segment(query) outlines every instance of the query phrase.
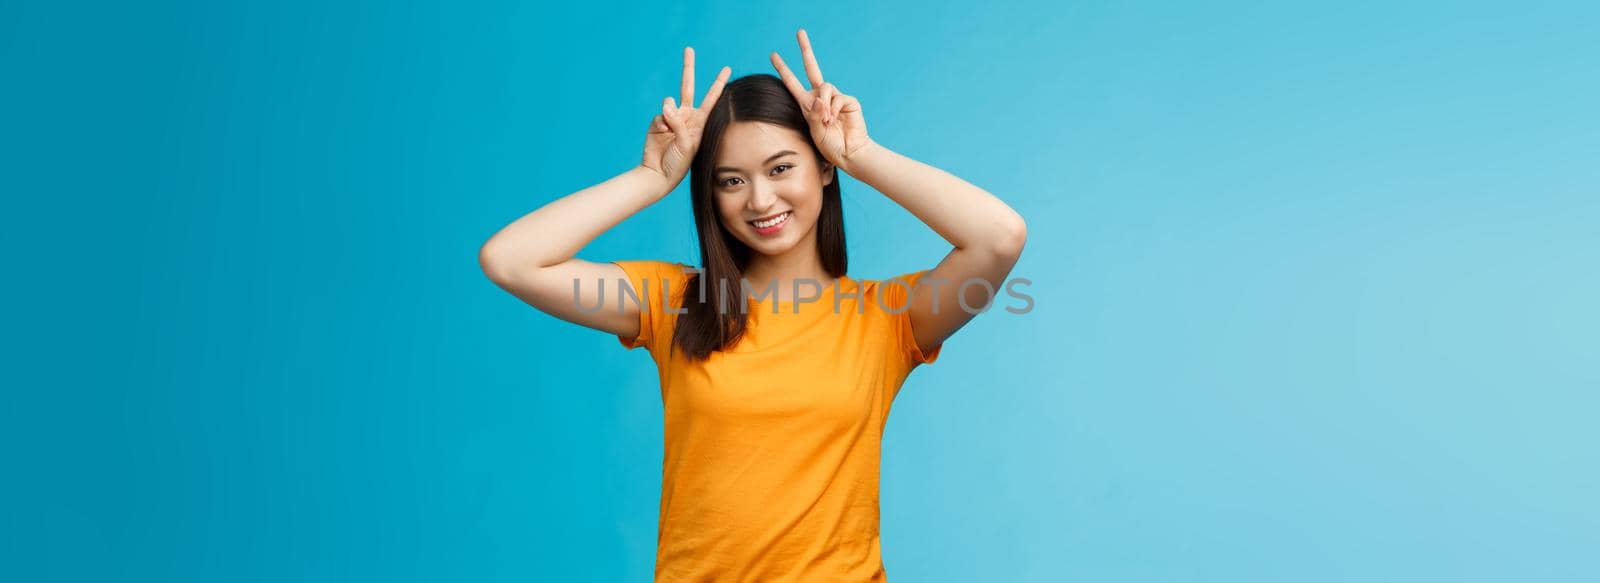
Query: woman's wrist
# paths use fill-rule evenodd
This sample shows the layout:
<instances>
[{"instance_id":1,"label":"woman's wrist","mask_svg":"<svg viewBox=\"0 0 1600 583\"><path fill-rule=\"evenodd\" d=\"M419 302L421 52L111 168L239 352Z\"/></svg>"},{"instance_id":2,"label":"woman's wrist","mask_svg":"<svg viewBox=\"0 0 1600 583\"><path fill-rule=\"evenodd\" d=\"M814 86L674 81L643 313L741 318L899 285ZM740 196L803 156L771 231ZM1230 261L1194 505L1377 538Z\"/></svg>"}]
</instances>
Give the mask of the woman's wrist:
<instances>
[{"instance_id":1,"label":"woman's wrist","mask_svg":"<svg viewBox=\"0 0 1600 583\"><path fill-rule=\"evenodd\" d=\"M843 156L837 165L837 167L853 177L860 178L857 173L865 165L870 165L872 158L886 150L881 145L869 138L864 144Z\"/></svg>"},{"instance_id":2,"label":"woman's wrist","mask_svg":"<svg viewBox=\"0 0 1600 583\"><path fill-rule=\"evenodd\" d=\"M681 177L675 180L666 176L657 170L641 163L626 173L632 175L644 185L653 200L658 200L668 195L682 179Z\"/></svg>"}]
</instances>

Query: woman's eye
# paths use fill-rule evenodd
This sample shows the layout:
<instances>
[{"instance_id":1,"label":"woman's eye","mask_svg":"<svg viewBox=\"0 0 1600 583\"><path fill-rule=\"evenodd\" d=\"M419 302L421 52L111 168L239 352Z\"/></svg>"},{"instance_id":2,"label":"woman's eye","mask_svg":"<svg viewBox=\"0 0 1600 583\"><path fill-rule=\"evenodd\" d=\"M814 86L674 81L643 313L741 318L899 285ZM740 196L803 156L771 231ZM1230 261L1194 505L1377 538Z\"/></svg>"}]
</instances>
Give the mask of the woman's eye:
<instances>
[{"instance_id":1,"label":"woman's eye","mask_svg":"<svg viewBox=\"0 0 1600 583\"><path fill-rule=\"evenodd\" d=\"M725 188L732 186L734 181L741 180L738 178L728 178L719 182L719 185Z\"/></svg>"},{"instance_id":2,"label":"woman's eye","mask_svg":"<svg viewBox=\"0 0 1600 583\"><path fill-rule=\"evenodd\" d=\"M783 164L774 168L772 172L775 173L779 173L793 167L791 165Z\"/></svg>"}]
</instances>

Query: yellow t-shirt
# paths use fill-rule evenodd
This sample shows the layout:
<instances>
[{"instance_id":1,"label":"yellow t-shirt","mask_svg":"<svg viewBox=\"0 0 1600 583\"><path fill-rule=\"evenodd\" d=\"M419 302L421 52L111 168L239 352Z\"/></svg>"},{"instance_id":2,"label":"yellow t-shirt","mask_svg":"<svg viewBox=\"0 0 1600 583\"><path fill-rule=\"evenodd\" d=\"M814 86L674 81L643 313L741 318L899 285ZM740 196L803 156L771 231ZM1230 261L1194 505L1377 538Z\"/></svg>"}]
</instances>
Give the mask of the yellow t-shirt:
<instances>
[{"instance_id":1,"label":"yellow t-shirt","mask_svg":"<svg viewBox=\"0 0 1600 583\"><path fill-rule=\"evenodd\" d=\"M638 338L618 337L626 348L647 347L658 368L664 409L664 464L655 573L656 582L809 581L852 582L886 581L879 537L879 478L881 437L893 399L914 366L935 362L942 346L923 354L913 339L906 305L907 285L842 277L836 287L824 284L818 301L797 303L750 299L748 328L739 342L701 362L690 362L671 341L688 278L687 265L657 261L618 261L643 303ZM671 310L663 310L663 280L671 291ZM913 287L926 270L898 277Z\"/></svg>"}]
</instances>

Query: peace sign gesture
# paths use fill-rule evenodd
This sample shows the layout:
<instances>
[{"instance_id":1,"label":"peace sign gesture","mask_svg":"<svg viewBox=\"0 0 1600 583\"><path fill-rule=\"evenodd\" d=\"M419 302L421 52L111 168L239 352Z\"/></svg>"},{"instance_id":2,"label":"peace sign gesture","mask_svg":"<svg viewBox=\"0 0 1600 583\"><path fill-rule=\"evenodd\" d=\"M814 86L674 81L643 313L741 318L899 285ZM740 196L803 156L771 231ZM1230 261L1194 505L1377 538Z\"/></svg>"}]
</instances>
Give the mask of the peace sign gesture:
<instances>
[{"instance_id":1,"label":"peace sign gesture","mask_svg":"<svg viewBox=\"0 0 1600 583\"><path fill-rule=\"evenodd\" d=\"M806 90L776 52L771 53L771 61L788 89L798 102L809 125L813 140L825 158L836 166L844 168L852 155L871 142L868 136L861 105L856 98L839 92L834 85L825 81L805 29L800 29L797 34L805 69L812 89Z\"/></svg>"},{"instance_id":2,"label":"peace sign gesture","mask_svg":"<svg viewBox=\"0 0 1600 583\"><path fill-rule=\"evenodd\" d=\"M709 113L715 105L731 72L729 67L723 67L699 107L693 107L695 92L694 69L694 51L692 47L685 47L681 87L681 107L669 96L663 100L662 113L653 117L645 142L641 165L659 174L675 186L685 177L700 143L704 126Z\"/></svg>"}]
</instances>

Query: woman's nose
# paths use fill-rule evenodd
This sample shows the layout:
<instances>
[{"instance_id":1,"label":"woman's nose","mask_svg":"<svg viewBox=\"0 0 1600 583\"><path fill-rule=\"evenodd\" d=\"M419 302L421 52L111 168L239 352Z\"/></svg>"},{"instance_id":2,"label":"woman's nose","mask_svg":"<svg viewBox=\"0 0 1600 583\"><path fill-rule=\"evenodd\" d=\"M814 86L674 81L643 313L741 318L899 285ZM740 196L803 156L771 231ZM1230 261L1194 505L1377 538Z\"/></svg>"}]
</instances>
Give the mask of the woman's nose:
<instances>
[{"instance_id":1,"label":"woman's nose","mask_svg":"<svg viewBox=\"0 0 1600 583\"><path fill-rule=\"evenodd\" d=\"M769 208L776 202L776 189L773 185L765 181L757 180L752 185L752 193L750 197L747 201L748 209L754 211L761 211Z\"/></svg>"}]
</instances>

